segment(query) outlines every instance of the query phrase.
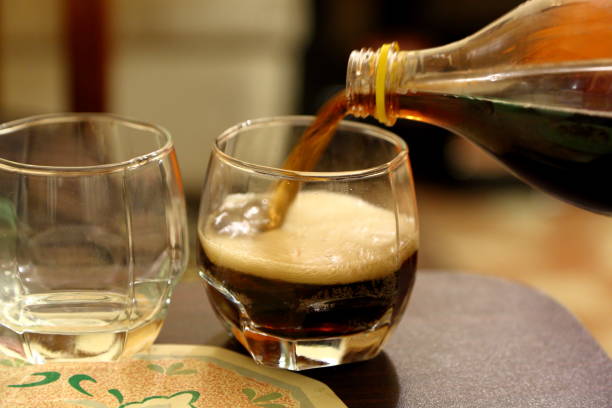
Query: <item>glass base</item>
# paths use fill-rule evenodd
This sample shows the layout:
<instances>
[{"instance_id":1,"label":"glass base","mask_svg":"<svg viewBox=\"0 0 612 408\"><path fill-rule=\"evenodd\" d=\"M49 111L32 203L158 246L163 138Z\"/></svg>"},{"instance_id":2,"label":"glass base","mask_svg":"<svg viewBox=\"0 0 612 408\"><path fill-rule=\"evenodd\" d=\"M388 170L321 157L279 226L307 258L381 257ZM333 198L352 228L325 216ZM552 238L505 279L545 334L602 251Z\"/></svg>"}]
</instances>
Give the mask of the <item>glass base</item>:
<instances>
[{"instance_id":1,"label":"glass base","mask_svg":"<svg viewBox=\"0 0 612 408\"><path fill-rule=\"evenodd\" d=\"M337 365L367 360L376 357L380 352L391 327L387 324L379 325L370 330L354 334L335 337L308 339L292 339L279 337L248 328L240 329L231 323L227 322L233 335L247 350L258 364L296 371Z\"/></svg>"},{"instance_id":2,"label":"glass base","mask_svg":"<svg viewBox=\"0 0 612 408\"><path fill-rule=\"evenodd\" d=\"M163 319L155 319L138 327L123 331L84 333L72 332L60 333L28 332L18 333L0 326L0 357L5 356L25 361L34 364L41 364L51 362L100 362L113 361L128 357L150 347L158 336L163 324Z\"/></svg>"}]
</instances>

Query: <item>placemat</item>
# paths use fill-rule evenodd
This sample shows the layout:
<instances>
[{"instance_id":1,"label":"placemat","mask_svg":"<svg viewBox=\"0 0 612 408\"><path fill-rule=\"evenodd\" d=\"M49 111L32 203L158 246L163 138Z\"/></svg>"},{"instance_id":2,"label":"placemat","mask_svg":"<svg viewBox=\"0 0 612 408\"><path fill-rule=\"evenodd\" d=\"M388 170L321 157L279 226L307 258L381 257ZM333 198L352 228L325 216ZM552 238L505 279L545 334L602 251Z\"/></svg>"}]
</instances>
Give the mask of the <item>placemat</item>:
<instances>
[{"instance_id":1,"label":"placemat","mask_svg":"<svg viewBox=\"0 0 612 408\"><path fill-rule=\"evenodd\" d=\"M21 361L0 356L0 407L56 408L61 407L118 408L210 408L222 407L243 408L285 408L346 407L334 393L323 383L289 371L258 366L250 358L219 347L182 345L154 345L148 352L139 354L129 360L111 363L50 363L42 365L29 365Z\"/></svg>"}]
</instances>

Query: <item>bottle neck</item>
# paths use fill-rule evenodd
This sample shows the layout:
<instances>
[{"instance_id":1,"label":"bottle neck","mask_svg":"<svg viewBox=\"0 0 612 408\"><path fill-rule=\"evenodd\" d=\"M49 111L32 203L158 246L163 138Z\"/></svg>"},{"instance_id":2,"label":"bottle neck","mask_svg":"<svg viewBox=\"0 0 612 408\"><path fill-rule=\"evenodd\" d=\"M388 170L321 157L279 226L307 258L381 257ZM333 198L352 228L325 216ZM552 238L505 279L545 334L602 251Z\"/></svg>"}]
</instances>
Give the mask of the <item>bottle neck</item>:
<instances>
[{"instance_id":1,"label":"bottle neck","mask_svg":"<svg viewBox=\"0 0 612 408\"><path fill-rule=\"evenodd\" d=\"M406 86L416 76L420 59L419 51L399 51L397 44L393 42L386 50L384 46L377 50L365 49L353 51L350 56L347 69L346 92L348 113L358 117L373 116L382 123L390 126L394 124L398 117L398 96Z\"/></svg>"}]
</instances>

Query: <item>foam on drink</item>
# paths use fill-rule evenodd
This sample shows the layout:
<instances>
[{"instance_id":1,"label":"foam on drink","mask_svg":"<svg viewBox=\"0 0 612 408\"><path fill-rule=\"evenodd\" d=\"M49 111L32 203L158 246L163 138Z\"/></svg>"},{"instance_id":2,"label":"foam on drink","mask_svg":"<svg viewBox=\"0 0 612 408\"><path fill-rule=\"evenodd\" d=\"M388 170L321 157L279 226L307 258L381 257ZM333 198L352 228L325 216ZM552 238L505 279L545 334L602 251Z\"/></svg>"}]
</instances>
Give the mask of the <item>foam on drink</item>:
<instances>
[{"instance_id":1,"label":"foam on drink","mask_svg":"<svg viewBox=\"0 0 612 408\"><path fill-rule=\"evenodd\" d=\"M397 271L405 260L415 252L418 246L415 220L411 217L400 216L396 218L394 213L352 196L324 191L304 191L299 194L287 213L283 225L279 228L253 234L234 235L219 233L210 221L199 232L202 247L210 261L218 266L265 278L297 283L326 285L355 282L380 278ZM253 200L253 195L230 195L226 201Z\"/></svg>"}]
</instances>

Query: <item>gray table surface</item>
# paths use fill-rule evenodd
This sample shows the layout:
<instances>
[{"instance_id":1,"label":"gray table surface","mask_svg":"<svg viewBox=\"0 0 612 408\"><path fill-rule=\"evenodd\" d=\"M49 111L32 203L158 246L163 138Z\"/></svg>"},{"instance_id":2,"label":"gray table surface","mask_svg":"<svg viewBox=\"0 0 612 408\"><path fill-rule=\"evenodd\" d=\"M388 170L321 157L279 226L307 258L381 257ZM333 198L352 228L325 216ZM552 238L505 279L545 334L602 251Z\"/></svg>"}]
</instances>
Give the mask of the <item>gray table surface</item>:
<instances>
[{"instance_id":1,"label":"gray table surface","mask_svg":"<svg viewBox=\"0 0 612 408\"><path fill-rule=\"evenodd\" d=\"M528 287L501 279L454 272L420 271L411 300L405 315L380 356L367 362L300 372L327 384L349 407L549 407L612 408L612 361L581 325L567 310L550 298ZM199 282L180 284L174 294L168 317L157 343L218 345L244 353L240 345L228 337L209 306L204 289Z\"/></svg>"}]
</instances>

